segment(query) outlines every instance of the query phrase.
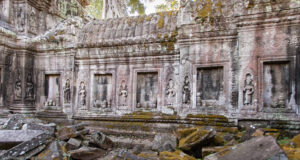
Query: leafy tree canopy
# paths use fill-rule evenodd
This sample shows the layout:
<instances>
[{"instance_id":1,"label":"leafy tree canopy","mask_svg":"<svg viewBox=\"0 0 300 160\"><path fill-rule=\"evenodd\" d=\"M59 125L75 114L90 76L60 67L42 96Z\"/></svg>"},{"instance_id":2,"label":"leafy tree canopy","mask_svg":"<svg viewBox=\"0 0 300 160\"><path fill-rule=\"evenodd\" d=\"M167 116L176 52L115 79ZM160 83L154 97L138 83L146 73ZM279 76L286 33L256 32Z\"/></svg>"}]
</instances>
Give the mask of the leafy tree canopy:
<instances>
[{"instance_id":1,"label":"leafy tree canopy","mask_svg":"<svg viewBox=\"0 0 300 160\"><path fill-rule=\"evenodd\" d=\"M177 10L179 7L179 0L125 0L126 2L125 4L128 9L129 14L133 14L137 13L140 15L141 15L145 14L145 10L147 6L144 4L149 2L152 3L156 1L162 1L164 2L160 4L156 6L155 6L157 12L173 10ZM86 8L87 13L92 16L98 19L102 18L101 17L102 10L103 4L103 0L89 0L89 4Z\"/></svg>"}]
</instances>

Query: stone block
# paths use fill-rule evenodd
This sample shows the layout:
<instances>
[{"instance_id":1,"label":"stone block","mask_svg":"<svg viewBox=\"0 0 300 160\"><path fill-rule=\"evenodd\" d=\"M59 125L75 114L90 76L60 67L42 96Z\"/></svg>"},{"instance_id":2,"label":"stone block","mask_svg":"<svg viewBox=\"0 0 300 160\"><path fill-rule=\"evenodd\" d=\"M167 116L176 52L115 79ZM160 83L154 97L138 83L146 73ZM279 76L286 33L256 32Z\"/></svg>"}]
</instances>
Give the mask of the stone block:
<instances>
[{"instance_id":1,"label":"stone block","mask_svg":"<svg viewBox=\"0 0 300 160\"><path fill-rule=\"evenodd\" d=\"M40 135L44 133L43 131L39 130L0 130L0 150L5 150L10 149L15 146L21 143L26 141L30 141L31 139Z\"/></svg>"},{"instance_id":2,"label":"stone block","mask_svg":"<svg viewBox=\"0 0 300 160\"><path fill-rule=\"evenodd\" d=\"M16 157L18 157L22 156L36 148L49 142L49 141L51 137L47 134L44 133L40 135L22 143L8 150L0 156L0 158L1 160L5 160L16 159Z\"/></svg>"},{"instance_id":3,"label":"stone block","mask_svg":"<svg viewBox=\"0 0 300 160\"><path fill-rule=\"evenodd\" d=\"M175 151L175 150L177 146L177 140L176 136L169 134L159 134L155 135L153 143L152 150L160 152L164 151L168 151L172 152Z\"/></svg>"},{"instance_id":4,"label":"stone block","mask_svg":"<svg viewBox=\"0 0 300 160\"><path fill-rule=\"evenodd\" d=\"M82 143L82 140L77 139L73 138L70 138L67 143L66 146L66 147L68 151L73 150L79 149Z\"/></svg>"},{"instance_id":5,"label":"stone block","mask_svg":"<svg viewBox=\"0 0 300 160\"><path fill-rule=\"evenodd\" d=\"M21 128L25 122L25 117L23 115L15 114L17 115L12 115L5 124L4 123L3 129L12 130L16 130L21 129Z\"/></svg>"},{"instance_id":6,"label":"stone block","mask_svg":"<svg viewBox=\"0 0 300 160\"><path fill-rule=\"evenodd\" d=\"M210 130L205 130L199 127L195 127L193 128L183 129L178 131L177 134L178 134L180 138L178 147L183 150L185 151L189 151L192 150L193 147L201 145L212 138L216 135L216 131L212 129Z\"/></svg>"},{"instance_id":7,"label":"stone block","mask_svg":"<svg viewBox=\"0 0 300 160\"><path fill-rule=\"evenodd\" d=\"M252 138L252 139L219 152L205 157L204 160L242 160L240 159L247 160L266 160L274 157L278 157L279 155L284 154L284 152L278 145L276 141L277 140L270 136L259 136L261 137Z\"/></svg>"},{"instance_id":8,"label":"stone block","mask_svg":"<svg viewBox=\"0 0 300 160\"><path fill-rule=\"evenodd\" d=\"M38 155L36 159L39 160L63 160L63 155L62 146L60 146L60 145L57 141L53 141L45 150Z\"/></svg>"},{"instance_id":9,"label":"stone block","mask_svg":"<svg viewBox=\"0 0 300 160\"><path fill-rule=\"evenodd\" d=\"M81 148L76 150L70 151L68 153L71 157L71 158L79 160L94 160L94 159L103 157L108 153L105 150L97 148L87 147L81 147Z\"/></svg>"},{"instance_id":10,"label":"stone block","mask_svg":"<svg viewBox=\"0 0 300 160\"><path fill-rule=\"evenodd\" d=\"M56 126L44 124L28 123L26 124L24 124L22 128L22 130L41 130L45 133L51 135L53 135L55 131Z\"/></svg>"},{"instance_id":11,"label":"stone block","mask_svg":"<svg viewBox=\"0 0 300 160\"><path fill-rule=\"evenodd\" d=\"M113 148L114 144L112 140L104 134L100 132L96 132L92 134L91 137L92 143L96 145L96 146L105 150L108 150Z\"/></svg>"},{"instance_id":12,"label":"stone block","mask_svg":"<svg viewBox=\"0 0 300 160\"><path fill-rule=\"evenodd\" d=\"M82 124L78 124L80 125L76 125L64 127L58 130L56 134L57 138L60 140L68 140L68 139L77 137L77 136L86 134L90 131L88 130L82 130L84 129L84 125Z\"/></svg>"}]
</instances>

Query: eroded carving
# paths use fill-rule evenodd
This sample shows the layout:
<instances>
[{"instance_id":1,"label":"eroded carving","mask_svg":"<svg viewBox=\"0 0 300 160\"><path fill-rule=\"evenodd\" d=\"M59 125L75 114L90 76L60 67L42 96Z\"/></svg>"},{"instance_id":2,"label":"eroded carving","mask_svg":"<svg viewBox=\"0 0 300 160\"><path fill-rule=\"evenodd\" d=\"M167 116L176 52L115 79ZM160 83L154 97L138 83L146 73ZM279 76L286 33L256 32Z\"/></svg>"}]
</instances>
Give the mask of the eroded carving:
<instances>
[{"instance_id":1,"label":"eroded carving","mask_svg":"<svg viewBox=\"0 0 300 160\"><path fill-rule=\"evenodd\" d=\"M137 108L153 109L157 108L157 104L158 86L158 74L156 73L139 73L137 77Z\"/></svg>"},{"instance_id":2,"label":"eroded carving","mask_svg":"<svg viewBox=\"0 0 300 160\"><path fill-rule=\"evenodd\" d=\"M34 84L32 78L32 74L30 73L28 73L26 80L26 92L25 97L28 99L33 99L34 97Z\"/></svg>"},{"instance_id":3,"label":"eroded carving","mask_svg":"<svg viewBox=\"0 0 300 160\"><path fill-rule=\"evenodd\" d=\"M23 32L24 31L25 21L25 15L24 8L22 6L18 6L17 10L16 11L16 17L17 29L19 32Z\"/></svg>"},{"instance_id":4,"label":"eroded carving","mask_svg":"<svg viewBox=\"0 0 300 160\"><path fill-rule=\"evenodd\" d=\"M125 106L127 105L127 101L128 91L127 85L125 80L124 79L121 83L119 94L120 100L120 104L121 106Z\"/></svg>"},{"instance_id":5,"label":"eroded carving","mask_svg":"<svg viewBox=\"0 0 300 160\"><path fill-rule=\"evenodd\" d=\"M176 94L175 88L175 84L173 79L170 79L168 82L166 90L167 100L168 105L172 105L174 100L174 98Z\"/></svg>"},{"instance_id":6,"label":"eroded carving","mask_svg":"<svg viewBox=\"0 0 300 160\"><path fill-rule=\"evenodd\" d=\"M64 99L65 103L70 103L71 97L71 92L70 83L70 79L67 79L65 85L63 89L64 89Z\"/></svg>"},{"instance_id":7,"label":"eroded carving","mask_svg":"<svg viewBox=\"0 0 300 160\"><path fill-rule=\"evenodd\" d=\"M86 106L86 95L87 97L86 91L86 87L83 81L80 82L79 91L79 103L81 107Z\"/></svg>"},{"instance_id":8,"label":"eroded carving","mask_svg":"<svg viewBox=\"0 0 300 160\"><path fill-rule=\"evenodd\" d=\"M45 81L45 92L47 100L45 104L47 110L48 109L59 109L56 107L53 106L59 106L60 104L60 83L59 78L60 80L60 75L52 74L48 74L50 75L44 75L46 76Z\"/></svg>"},{"instance_id":9,"label":"eroded carving","mask_svg":"<svg viewBox=\"0 0 300 160\"><path fill-rule=\"evenodd\" d=\"M110 74L103 74L99 75L95 75L94 85L94 91L93 95L94 103L93 107L96 108L103 108L101 109L111 108L112 102L112 75Z\"/></svg>"},{"instance_id":10,"label":"eroded carving","mask_svg":"<svg viewBox=\"0 0 300 160\"><path fill-rule=\"evenodd\" d=\"M21 77L21 73L18 69L17 72L17 74L15 84L15 89L14 94L15 92L15 98L18 99L22 98L22 84Z\"/></svg>"},{"instance_id":11,"label":"eroded carving","mask_svg":"<svg viewBox=\"0 0 300 160\"><path fill-rule=\"evenodd\" d=\"M37 32L37 17L36 19L37 15L37 14L34 8L31 8L31 10L29 14L29 27L32 32L35 33Z\"/></svg>"},{"instance_id":12,"label":"eroded carving","mask_svg":"<svg viewBox=\"0 0 300 160\"><path fill-rule=\"evenodd\" d=\"M210 106L223 105L225 102L224 92L223 81L223 68L221 67L214 67L212 68L204 68L198 69L197 78L197 102L195 103L199 104L196 106Z\"/></svg>"},{"instance_id":13,"label":"eroded carving","mask_svg":"<svg viewBox=\"0 0 300 160\"><path fill-rule=\"evenodd\" d=\"M183 87L183 91L182 98L183 104L190 104L190 98L191 92L189 78L188 76L185 76L184 81Z\"/></svg>"},{"instance_id":14,"label":"eroded carving","mask_svg":"<svg viewBox=\"0 0 300 160\"><path fill-rule=\"evenodd\" d=\"M290 90L290 81L289 64L287 63L269 63L271 64L266 63L265 65L264 63L264 95L263 93L264 99L264 105L265 107L278 108L287 108L289 102Z\"/></svg>"},{"instance_id":15,"label":"eroded carving","mask_svg":"<svg viewBox=\"0 0 300 160\"><path fill-rule=\"evenodd\" d=\"M254 87L253 82L253 78L251 74L249 73L247 74L246 75L245 84L243 92L244 92L244 105L252 105L253 101Z\"/></svg>"}]
</instances>

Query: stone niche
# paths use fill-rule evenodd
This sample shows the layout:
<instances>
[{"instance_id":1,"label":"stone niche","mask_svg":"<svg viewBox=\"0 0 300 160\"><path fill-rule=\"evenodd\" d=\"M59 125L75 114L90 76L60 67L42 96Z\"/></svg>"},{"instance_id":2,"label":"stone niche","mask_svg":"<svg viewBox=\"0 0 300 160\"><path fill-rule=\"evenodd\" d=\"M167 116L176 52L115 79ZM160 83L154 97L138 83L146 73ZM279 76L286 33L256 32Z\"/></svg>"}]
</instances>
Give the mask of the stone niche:
<instances>
[{"instance_id":1,"label":"stone niche","mask_svg":"<svg viewBox=\"0 0 300 160\"><path fill-rule=\"evenodd\" d=\"M112 81L112 74L96 74L94 75L93 90L93 108L100 109L111 109L112 103Z\"/></svg>"},{"instance_id":2,"label":"stone niche","mask_svg":"<svg viewBox=\"0 0 300 160\"><path fill-rule=\"evenodd\" d=\"M156 109L157 107L158 89L158 74L157 72L154 72L150 73L138 73L137 76L137 82L136 101L136 108L139 109Z\"/></svg>"},{"instance_id":3,"label":"stone niche","mask_svg":"<svg viewBox=\"0 0 300 160\"><path fill-rule=\"evenodd\" d=\"M197 107L201 107L202 106L206 107L211 106L216 106L223 105L225 100L224 99L224 92L223 87L224 89L223 82L223 67L215 67L213 68L199 68L197 71L197 86L196 101Z\"/></svg>"},{"instance_id":4,"label":"stone niche","mask_svg":"<svg viewBox=\"0 0 300 160\"><path fill-rule=\"evenodd\" d=\"M291 109L289 106L289 101L291 94L290 67L288 62L279 62L277 63L264 63L263 72L263 95L264 109L265 111L276 110L281 109L279 110Z\"/></svg>"},{"instance_id":5,"label":"stone niche","mask_svg":"<svg viewBox=\"0 0 300 160\"><path fill-rule=\"evenodd\" d=\"M60 75L58 74L48 74L46 75L45 76L45 105L46 109L55 110L61 109L60 108Z\"/></svg>"}]
</instances>

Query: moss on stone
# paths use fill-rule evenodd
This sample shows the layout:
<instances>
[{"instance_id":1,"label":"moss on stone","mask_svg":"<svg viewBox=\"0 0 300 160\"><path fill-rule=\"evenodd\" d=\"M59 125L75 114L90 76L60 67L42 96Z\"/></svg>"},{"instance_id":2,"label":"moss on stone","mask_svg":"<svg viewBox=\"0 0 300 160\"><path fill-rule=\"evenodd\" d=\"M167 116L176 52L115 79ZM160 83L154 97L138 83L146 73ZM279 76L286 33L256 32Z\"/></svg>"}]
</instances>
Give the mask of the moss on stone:
<instances>
[{"instance_id":1,"label":"moss on stone","mask_svg":"<svg viewBox=\"0 0 300 160\"><path fill-rule=\"evenodd\" d=\"M151 17L152 18L149 14L149 16L147 16L145 20L147 21L151 21Z\"/></svg>"},{"instance_id":2,"label":"moss on stone","mask_svg":"<svg viewBox=\"0 0 300 160\"><path fill-rule=\"evenodd\" d=\"M145 16L140 16L138 19L137 24L140 24L144 22Z\"/></svg>"},{"instance_id":3,"label":"moss on stone","mask_svg":"<svg viewBox=\"0 0 300 160\"><path fill-rule=\"evenodd\" d=\"M195 160L197 159L193 157L186 154L179 150L174 151L176 152L171 152L163 151L165 152L160 152L160 160Z\"/></svg>"},{"instance_id":4,"label":"moss on stone","mask_svg":"<svg viewBox=\"0 0 300 160\"><path fill-rule=\"evenodd\" d=\"M157 28L160 29L164 28L165 23L164 18L165 20L165 14L166 13L162 12L158 14L160 15L158 16L160 16L157 24Z\"/></svg>"},{"instance_id":5,"label":"moss on stone","mask_svg":"<svg viewBox=\"0 0 300 160\"><path fill-rule=\"evenodd\" d=\"M195 114L196 115L192 114L188 114L187 117L188 118L205 118L220 119L224 119L228 120L227 117L226 117L222 115L209 115Z\"/></svg>"}]
</instances>

